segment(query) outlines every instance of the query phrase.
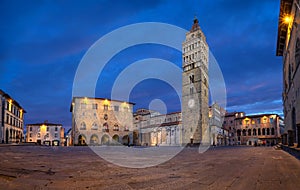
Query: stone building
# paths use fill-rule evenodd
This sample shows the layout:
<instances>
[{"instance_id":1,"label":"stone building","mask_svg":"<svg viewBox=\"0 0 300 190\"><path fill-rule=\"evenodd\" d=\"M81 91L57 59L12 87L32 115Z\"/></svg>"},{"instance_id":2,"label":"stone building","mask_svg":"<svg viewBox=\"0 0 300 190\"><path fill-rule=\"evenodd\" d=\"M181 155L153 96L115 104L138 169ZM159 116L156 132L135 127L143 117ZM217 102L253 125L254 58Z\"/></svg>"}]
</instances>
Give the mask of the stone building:
<instances>
[{"instance_id":1,"label":"stone building","mask_svg":"<svg viewBox=\"0 0 300 190\"><path fill-rule=\"evenodd\" d=\"M261 114L259 115L252 115L241 117L239 117L235 118L235 125L237 141L236 140L237 144L248 145L255 145L261 144L272 145L277 144L281 142L281 135L280 133L281 125L283 125L283 120L279 115L275 114Z\"/></svg>"},{"instance_id":2,"label":"stone building","mask_svg":"<svg viewBox=\"0 0 300 190\"><path fill-rule=\"evenodd\" d=\"M244 112L232 112L230 113L226 113L224 118L223 127L227 132L228 130L228 145L237 145L238 140L236 132L237 132L236 125L236 119L239 118L246 116Z\"/></svg>"},{"instance_id":3,"label":"stone building","mask_svg":"<svg viewBox=\"0 0 300 190\"><path fill-rule=\"evenodd\" d=\"M283 56L283 91L282 96L284 108L285 130L282 138L283 144L287 144L291 146L296 146L300 147L300 82L300 26L300 8L298 0L280 0L280 10L278 26L277 48L276 53L277 56Z\"/></svg>"},{"instance_id":4,"label":"stone building","mask_svg":"<svg viewBox=\"0 0 300 190\"><path fill-rule=\"evenodd\" d=\"M213 103L209 108L209 126L210 142L211 140L210 145L227 145L228 143L228 131L223 128L223 126L222 126L225 114L226 111L216 103Z\"/></svg>"},{"instance_id":5,"label":"stone building","mask_svg":"<svg viewBox=\"0 0 300 190\"><path fill-rule=\"evenodd\" d=\"M26 126L27 132L26 137L26 141L29 142L33 142L38 144L41 145L55 146L64 145L64 129L61 124L50 123L46 121L42 123L28 124Z\"/></svg>"},{"instance_id":6,"label":"stone building","mask_svg":"<svg viewBox=\"0 0 300 190\"><path fill-rule=\"evenodd\" d=\"M190 31L186 33L186 38L182 45L182 59L183 63L182 66L183 70L182 77L182 121L183 129L182 140L181 140L183 144L191 143L192 144L210 144L209 135L208 103L209 90L208 83L209 85L208 70L208 64L209 48L206 42L205 36L199 26L198 19L194 19L193 25Z\"/></svg>"},{"instance_id":7,"label":"stone building","mask_svg":"<svg viewBox=\"0 0 300 190\"><path fill-rule=\"evenodd\" d=\"M101 98L73 97L72 104L70 110L72 113L72 138L71 142L75 145L112 145L123 144L127 145L132 144L138 138L137 134L133 134L133 103L120 101L116 100L112 100Z\"/></svg>"},{"instance_id":8,"label":"stone building","mask_svg":"<svg viewBox=\"0 0 300 190\"><path fill-rule=\"evenodd\" d=\"M182 126L181 119L182 121L182 116L181 112L177 112L166 114L161 114L157 112L151 110L143 109L138 109L134 115L134 124L139 130L139 144L146 146L177 146L181 145L181 136Z\"/></svg>"},{"instance_id":9,"label":"stone building","mask_svg":"<svg viewBox=\"0 0 300 190\"><path fill-rule=\"evenodd\" d=\"M27 113L26 112L19 103L2 90L0 90L0 142L3 143L18 143L23 141L24 137L23 129L24 127L24 113Z\"/></svg>"}]
</instances>

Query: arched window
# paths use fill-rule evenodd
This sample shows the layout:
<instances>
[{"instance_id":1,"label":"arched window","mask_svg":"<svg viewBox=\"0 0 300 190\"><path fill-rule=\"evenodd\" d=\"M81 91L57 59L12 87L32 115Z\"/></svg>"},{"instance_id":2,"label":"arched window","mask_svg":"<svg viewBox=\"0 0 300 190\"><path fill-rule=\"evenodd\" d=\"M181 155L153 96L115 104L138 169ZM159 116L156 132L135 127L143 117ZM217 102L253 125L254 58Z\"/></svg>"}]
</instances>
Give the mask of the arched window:
<instances>
[{"instance_id":1,"label":"arched window","mask_svg":"<svg viewBox=\"0 0 300 190\"><path fill-rule=\"evenodd\" d=\"M98 129L98 125L94 122L92 126L92 130L97 130Z\"/></svg>"},{"instance_id":2,"label":"arched window","mask_svg":"<svg viewBox=\"0 0 300 190\"><path fill-rule=\"evenodd\" d=\"M271 129L267 128L267 135L270 135L270 130Z\"/></svg>"},{"instance_id":3,"label":"arched window","mask_svg":"<svg viewBox=\"0 0 300 190\"><path fill-rule=\"evenodd\" d=\"M258 128L258 135L261 135L261 130L262 129Z\"/></svg>"},{"instance_id":4,"label":"arched window","mask_svg":"<svg viewBox=\"0 0 300 190\"><path fill-rule=\"evenodd\" d=\"M86 130L86 126L85 122L82 122L80 128L80 130Z\"/></svg>"},{"instance_id":5,"label":"arched window","mask_svg":"<svg viewBox=\"0 0 300 190\"><path fill-rule=\"evenodd\" d=\"M242 134L243 132L243 136L246 136L246 130L244 128Z\"/></svg>"},{"instance_id":6,"label":"arched window","mask_svg":"<svg viewBox=\"0 0 300 190\"><path fill-rule=\"evenodd\" d=\"M115 124L113 130L115 131L119 131L119 127L118 124Z\"/></svg>"},{"instance_id":7,"label":"arched window","mask_svg":"<svg viewBox=\"0 0 300 190\"><path fill-rule=\"evenodd\" d=\"M248 129L248 136L251 136L251 129Z\"/></svg>"},{"instance_id":8,"label":"arched window","mask_svg":"<svg viewBox=\"0 0 300 190\"><path fill-rule=\"evenodd\" d=\"M262 135L263 135L267 134L265 132L265 128L263 128L262 131Z\"/></svg>"},{"instance_id":9,"label":"arched window","mask_svg":"<svg viewBox=\"0 0 300 190\"><path fill-rule=\"evenodd\" d=\"M256 133L256 129L253 129L253 136L254 136L258 135Z\"/></svg>"},{"instance_id":10,"label":"arched window","mask_svg":"<svg viewBox=\"0 0 300 190\"><path fill-rule=\"evenodd\" d=\"M241 130L239 128L237 131L237 136L241 136Z\"/></svg>"},{"instance_id":11,"label":"arched window","mask_svg":"<svg viewBox=\"0 0 300 190\"><path fill-rule=\"evenodd\" d=\"M105 122L103 125L103 131L105 132L109 132L109 127L107 123Z\"/></svg>"},{"instance_id":12,"label":"arched window","mask_svg":"<svg viewBox=\"0 0 300 190\"><path fill-rule=\"evenodd\" d=\"M275 129L273 127L271 130L271 135L275 135Z\"/></svg>"}]
</instances>

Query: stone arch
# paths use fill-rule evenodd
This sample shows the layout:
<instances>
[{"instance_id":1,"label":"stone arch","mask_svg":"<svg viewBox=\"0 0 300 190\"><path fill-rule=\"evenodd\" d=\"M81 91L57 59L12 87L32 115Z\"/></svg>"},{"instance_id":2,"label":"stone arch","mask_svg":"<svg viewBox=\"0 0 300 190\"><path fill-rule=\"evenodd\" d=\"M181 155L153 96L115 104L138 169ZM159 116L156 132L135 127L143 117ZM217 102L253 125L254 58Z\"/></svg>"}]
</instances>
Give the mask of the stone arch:
<instances>
[{"instance_id":1,"label":"stone arch","mask_svg":"<svg viewBox=\"0 0 300 190\"><path fill-rule=\"evenodd\" d=\"M270 128L266 128L268 129L265 131L267 131L266 134L269 135L270 135Z\"/></svg>"},{"instance_id":2,"label":"stone arch","mask_svg":"<svg viewBox=\"0 0 300 190\"><path fill-rule=\"evenodd\" d=\"M86 145L86 136L82 134L81 133L78 137L78 145Z\"/></svg>"},{"instance_id":3,"label":"stone arch","mask_svg":"<svg viewBox=\"0 0 300 190\"><path fill-rule=\"evenodd\" d=\"M92 134L94 135L91 135L90 140L90 145L98 145L99 143L99 139L97 135L96 134Z\"/></svg>"},{"instance_id":4,"label":"stone arch","mask_svg":"<svg viewBox=\"0 0 300 190\"><path fill-rule=\"evenodd\" d=\"M112 138L115 142L113 143L119 143L119 137L116 133Z\"/></svg>"},{"instance_id":5,"label":"stone arch","mask_svg":"<svg viewBox=\"0 0 300 190\"><path fill-rule=\"evenodd\" d=\"M266 131L264 127L262 130L262 135L266 135Z\"/></svg>"},{"instance_id":6,"label":"stone arch","mask_svg":"<svg viewBox=\"0 0 300 190\"><path fill-rule=\"evenodd\" d=\"M122 140L122 144L125 145L129 145L130 140L129 142L129 137L130 136L126 135L124 136L123 136Z\"/></svg>"},{"instance_id":7,"label":"stone arch","mask_svg":"<svg viewBox=\"0 0 300 190\"><path fill-rule=\"evenodd\" d=\"M239 128L237 131L237 136L241 136L241 130Z\"/></svg>"},{"instance_id":8,"label":"stone arch","mask_svg":"<svg viewBox=\"0 0 300 190\"><path fill-rule=\"evenodd\" d=\"M7 127L6 132L5 139L5 143L8 144L9 135L9 131Z\"/></svg>"},{"instance_id":9,"label":"stone arch","mask_svg":"<svg viewBox=\"0 0 300 190\"><path fill-rule=\"evenodd\" d=\"M271 128L271 135L275 135L275 129L273 128Z\"/></svg>"},{"instance_id":10,"label":"stone arch","mask_svg":"<svg viewBox=\"0 0 300 190\"><path fill-rule=\"evenodd\" d=\"M109 145L110 141L110 139L108 135L106 134L104 134L101 139L101 144L104 145Z\"/></svg>"},{"instance_id":11,"label":"stone arch","mask_svg":"<svg viewBox=\"0 0 300 190\"><path fill-rule=\"evenodd\" d=\"M248 136L251 136L251 129L248 129ZM251 142L251 141L250 140L250 142Z\"/></svg>"},{"instance_id":12,"label":"stone arch","mask_svg":"<svg viewBox=\"0 0 300 190\"><path fill-rule=\"evenodd\" d=\"M246 136L246 130L244 128L242 132L243 136Z\"/></svg>"},{"instance_id":13,"label":"stone arch","mask_svg":"<svg viewBox=\"0 0 300 190\"><path fill-rule=\"evenodd\" d=\"M261 135L261 128L258 128L258 135Z\"/></svg>"},{"instance_id":14,"label":"stone arch","mask_svg":"<svg viewBox=\"0 0 300 190\"><path fill-rule=\"evenodd\" d=\"M253 136L256 136L257 135L256 130L257 129L253 129Z\"/></svg>"}]
</instances>

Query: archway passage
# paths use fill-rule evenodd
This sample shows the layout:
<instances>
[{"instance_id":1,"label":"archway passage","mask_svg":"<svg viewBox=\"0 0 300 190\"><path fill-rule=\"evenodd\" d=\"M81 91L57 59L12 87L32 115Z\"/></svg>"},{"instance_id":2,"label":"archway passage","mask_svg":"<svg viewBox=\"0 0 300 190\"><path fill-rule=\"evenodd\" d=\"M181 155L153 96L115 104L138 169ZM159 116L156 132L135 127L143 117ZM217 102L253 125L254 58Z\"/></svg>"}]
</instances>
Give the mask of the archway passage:
<instances>
[{"instance_id":1,"label":"archway passage","mask_svg":"<svg viewBox=\"0 0 300 190\"><path fill-rule=\"evenodd\" d=\"M122 138L122 144L125 145L129 145L129 137L130 136L126 135Z\"/></svg>"},{"instance_id":2,"label":"archway passage","mask_svg":"<svg viewBox=\"0 0 300 190\"><path fill-rule=\"evenodd\" d=\"M138 145L139 143L139 135L137 131L134 131L133 134L133 143L134 145Z\"/></svg>"},{"instance_id":3,"label":"archway passage","mask_svg":"<svg viewBox=\"0 0 300 190\"><path fill-rule=\"evenodd\" d=\"M101 144L104 145L109 145L109 136L105 134L105 135L102 136L101 140Z\"/></svg>"},{"instance_id":4,"label":"archway passage","mask_svg":"<svg viewBox=\"0 0 300 190\"><path fill-rule=\"evenodd\" d=\"M78 138L78 145L86 145L86 140L85 136L81 135L79 135Z\"/></svg>"},{"instance_id":5,"label":"archway passage","mask_svg":"<svg viewBox=\"0 0 300 190\"><path fill-rule=\"evenodd\" d=\"M90 145L98 145L99 144L99 140L97 135L93 134L90 139Z\"/></svg>"},{"instance_id":6,"label":"archway passage","mask_svg":"<svg viewBox=\"0 0 300 190\"><path fill-rule=\"evenodd\" d=\"M119 136L118 135L114 135L112 138L114 141L114 143L119 143Z\"/></svg>"},{"instance_id":7,"label":"archway passage","mask_svg":"<svg viewBox=\"0 0 300 190\"><path fill-rule=\"evenodd\" d=\"M9 131L10 130L6 129L6 134L5 143L8 144L9 135Z\"/></svg>"}]
</instances>

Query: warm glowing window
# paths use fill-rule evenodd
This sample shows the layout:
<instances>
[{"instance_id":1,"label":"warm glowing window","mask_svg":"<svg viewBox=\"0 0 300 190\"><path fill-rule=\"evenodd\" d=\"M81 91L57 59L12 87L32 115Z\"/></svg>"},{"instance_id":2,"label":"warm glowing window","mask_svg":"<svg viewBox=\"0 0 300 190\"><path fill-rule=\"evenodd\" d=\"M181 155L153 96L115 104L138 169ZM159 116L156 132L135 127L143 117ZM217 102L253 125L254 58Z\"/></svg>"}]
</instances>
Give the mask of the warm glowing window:
<instances>
[{"instance_id":1,"label":"warm glowing window","mask_svg":"<svg viewBox=\"0 0 300 190\"><path fill-rule=\"evenodd\" d=\"M104 110L108 111L106 110L108 110L108 105L104 105Z\"/></svg>"}]
</instances>

